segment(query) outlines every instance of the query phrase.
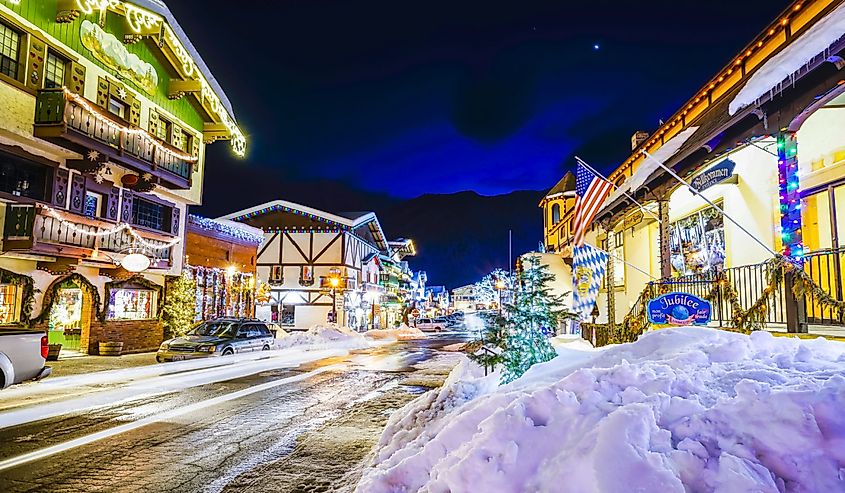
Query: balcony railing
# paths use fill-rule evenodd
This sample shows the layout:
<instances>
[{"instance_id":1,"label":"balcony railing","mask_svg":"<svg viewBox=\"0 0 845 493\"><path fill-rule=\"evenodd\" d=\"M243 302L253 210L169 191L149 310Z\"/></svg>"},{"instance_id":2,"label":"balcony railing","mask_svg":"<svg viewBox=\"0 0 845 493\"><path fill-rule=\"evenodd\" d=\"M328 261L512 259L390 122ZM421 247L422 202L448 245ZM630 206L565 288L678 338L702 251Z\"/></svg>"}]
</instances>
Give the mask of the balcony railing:
<instances>
[{"instance_id":1,"label":"balcony railing","mask_svg":"<svg viewBox=\"0 0 845 493\"><path fill-rule=\"evenodd\" d=\"M93 147L112 151L109 157L140 172L150 172L162 180L162 184L174 188L189 188L193 167L191 163L178 156L182 151L148 134L127 132L121 129L130 127L129 123L116 115L105 112L95 113L76 101L67 97L62 89L46 89L38 92L36 100L35 123L35 135L50 140L63 140L71 144L75 151ZM90 146L93 142L100 146ZM174 152L165 152L163 148Z\"/></svg>"},{"instance_id":2,"label":"balcony railing","mask_svg":"<svg viewBox=\"0 0 845 493\"><path fill-rule=\"evenodd\" d=\"M49 214L37 205L8 204L5 221L3 251L25 251L50 255L60 255L84 259L90 259L94 250L115 253L125 253L131 248L138 248L137 241L130 231L124 230L117 233L98 237L93 235L112 229L114 224L87 217L67 214L63 221ZM145 232L138 232L149 244L164 246L171 240L163 235ZM168 263L172 260L174 246L154 251L156 257Z\"/></svg>"}]
</instances>

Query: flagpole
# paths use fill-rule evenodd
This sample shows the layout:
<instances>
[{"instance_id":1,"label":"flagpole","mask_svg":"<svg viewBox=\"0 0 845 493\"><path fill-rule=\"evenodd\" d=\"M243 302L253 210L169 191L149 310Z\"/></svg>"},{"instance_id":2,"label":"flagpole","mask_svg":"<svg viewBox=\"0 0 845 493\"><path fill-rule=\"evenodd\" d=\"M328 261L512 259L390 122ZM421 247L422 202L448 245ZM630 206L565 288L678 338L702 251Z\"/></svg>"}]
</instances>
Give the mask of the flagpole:
<instances>
[{"instance_id":1,"label":"flagpole","mask_svg":"<svg viewBox=\"0 0 845 493\"><path fill-rule=\"evenodd\" d=\"M617 186L606 177L600 173L578 156L575 156L576 161L584 166L592 172L612 185L615 189L620 191L624 195L638 205L641 211L650 215L650 216L658 221L658 223L662 223L659 217L650 211L646 209L644 205L639 202L632 196Z\"/></svg>"},{"instance_id":2,"label":"flagpole","mask_svg":"<svg viewBox=\"0 0 845 493\"><path fill-rule=\"evenodd\" d=\"M752 234L743 226L729 215L720 207L708 198L701 194L699 190L693 187L670 168L646 151L644 150L641 152L647 157L651 159L662 168L668 172L672 177L685 186L693 195L701 198L707 203L718 211L742 231L775 257L780 255L756 236Z\"/></svg>"},{"instance_id":3,"label":"flagpole","mask_svg":"<svg viewBox=\"0 0 845 493\"><path fill-rule=\"evenodd\" d=\"M658 281L659 279L654 277L649 273L642 269L630 263L610 252L594 246L592 247L602 252L603 252L609 256L624 263L626 265L634 269L647 276L653 280Z\"/></svg>"}]
</instances>

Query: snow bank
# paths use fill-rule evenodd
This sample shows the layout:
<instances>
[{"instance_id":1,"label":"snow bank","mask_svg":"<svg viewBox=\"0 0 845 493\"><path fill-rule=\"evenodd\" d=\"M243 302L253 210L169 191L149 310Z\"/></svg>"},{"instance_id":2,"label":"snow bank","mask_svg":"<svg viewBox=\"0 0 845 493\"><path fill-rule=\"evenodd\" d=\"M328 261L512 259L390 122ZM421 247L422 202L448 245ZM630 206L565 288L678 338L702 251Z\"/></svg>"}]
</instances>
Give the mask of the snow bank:
<instances>
[{"instance_id":1,"label":"snow bank","mask_svg":"<svg viewBox=\"0 0 845 493\"><path fill-rule=\"evenodd\" d=\"M291 332L286 336L276 341L276 347L281 349L299 346L306 346L310 349L332 348L345 349L358 349L365 348L370 346L367 340L360 334L346 327L340 327L333 325L316 325L304 332Z\"/></svg>"},{"instance_id":2,"label":"snow bank","mask_svg":"<svg viewBox=\"0 0 845 493\"><path fill-rule=\"evenodd\" d=\"M395 329L378 329L367 331L364 335L369 338L380 340L386 339L391 340L410 340L423 339L427 337L427 335L416 327L410 327L404 324Z\"/></svg>"},{"instance_id":3,"label":"snow bank","mask_svg":"<svg viewBox=\"0 0 845 493\"><path fill-rule=\"evenodd\" d=\"M779 53L771 58L759 69L752 76L746 84L729 104L729 114L733 115L743 108L753 104L762 96L778 87L816 57L821 55L827 58L827 50L845 35L845 5L840 5Z\"/></svg>"},{"instance_id":4,"label":"snow bank","mask_svg":"<svg viewBox=\"0 0 845 493\"><path fill-rule=\"evenodd\" d=\"M794 492L845 491L845 344L823 340L806 341L773 337L764 331L748 336L707 329L688 328L651 332L636 342L593 352L562 348L565 353L549 363L538 365L510 385L494 388L496 377L482 378L465 364L458 366L443 387L420 397L392 416L377 449L373 466L363 475L358 492L424 491L483 492L563 491L572 492Z\"/></svg>"}]
</instances>

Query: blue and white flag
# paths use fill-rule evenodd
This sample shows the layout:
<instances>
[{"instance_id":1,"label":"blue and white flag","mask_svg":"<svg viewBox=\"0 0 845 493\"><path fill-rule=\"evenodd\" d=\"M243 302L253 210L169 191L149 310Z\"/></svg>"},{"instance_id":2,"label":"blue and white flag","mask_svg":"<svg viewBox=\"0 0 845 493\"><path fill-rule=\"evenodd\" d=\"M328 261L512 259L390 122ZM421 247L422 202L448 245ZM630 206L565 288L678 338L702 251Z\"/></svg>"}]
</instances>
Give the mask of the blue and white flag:
<instances>
[{"instance_id":1,"label":"blue and white flag","mask_svg":"<svg viewBox=\"0 0 845 493\"><path fill-rule=\"evenodd\" d=\"M573 266L573 310L578 316L579 320L589 320L591 314L596 301L607 266L608 257L607 253L588 244L574 247Z\"/></svg>"}]
</instances>

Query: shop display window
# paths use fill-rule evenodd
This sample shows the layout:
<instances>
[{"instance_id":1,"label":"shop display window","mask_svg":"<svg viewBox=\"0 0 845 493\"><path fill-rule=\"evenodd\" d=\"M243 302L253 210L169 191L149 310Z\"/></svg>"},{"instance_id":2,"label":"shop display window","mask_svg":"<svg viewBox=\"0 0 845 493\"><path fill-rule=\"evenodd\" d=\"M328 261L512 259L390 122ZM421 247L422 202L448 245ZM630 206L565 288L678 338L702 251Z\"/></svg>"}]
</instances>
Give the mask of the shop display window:
<instances>
[{"instance_id":1,"label":"shop display window","mask_svg":"<svg viewBox=\"0 0 845 493\"><path fill-rule=\"evenodd\" d=\"M18 315L17 311L18 305L18 287L10 284L3 285L0 285L0 324L10 324L18 321Z\"/></svg>"},{"instance_id":2,"label":"shop display window","mask_svg":"<svg viewBox=\"0 0 845 493\"><path fill-rule=\"evenodd\" d=\"M141 289L115 289L110 292L108 318L114 320L143 320L155 318L157 297L157 293L153 290Z\"/></svg>"},{"instance_id":3,"label":"shop display window","mask_svg":"<svg viewBox=\"0 0 845 493\"><path fill-rule=\"evenodd\" d=\"M713 207L709 207L671 223L670 228L670 240L671 262L673 276L700 275L712 275L724 269L725 263L724 218L720 211ZM721 204L716 204L721 208Z\"/></svg>"}]
</instances>

